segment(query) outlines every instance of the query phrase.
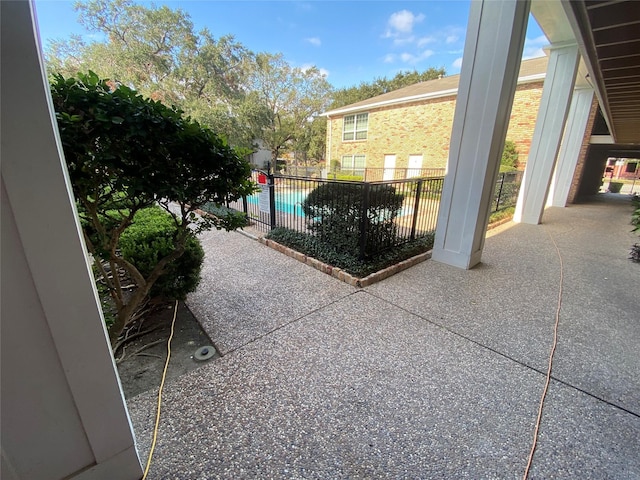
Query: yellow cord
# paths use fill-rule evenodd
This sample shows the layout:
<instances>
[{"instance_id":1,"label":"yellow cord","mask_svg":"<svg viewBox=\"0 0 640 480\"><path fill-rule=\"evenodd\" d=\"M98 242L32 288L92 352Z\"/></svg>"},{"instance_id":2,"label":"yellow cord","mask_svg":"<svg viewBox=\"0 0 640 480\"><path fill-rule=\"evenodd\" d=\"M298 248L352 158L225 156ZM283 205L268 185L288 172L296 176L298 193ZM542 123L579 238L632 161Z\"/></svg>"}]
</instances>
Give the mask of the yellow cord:
<instances>
[{"instance_id":1,"label":"yellow cord","mask_svg":"<svg viewBox=\"0 0 640 480\"><path fill-rule=\"evenodd\" d=\"M156 444L160 418L162 397L162 393L166 377L171 354L171 343L174 333L174 328L177 315L178 301L176 300L174 309L174 313L171 328L171 332L167 344L167 356L159 389L158 396L156 420L153 433L153 439L146 466L142 479L145 480L148 474Z\"/></svg>"},{"instance_id":2,"label":"yellow cord","mask_svg":"<svg viewBox=\"0 0 640 480\"><path fill-rule=\"evenodd\" d=\"M541 423L543 409L550 382L554 356L557 344L558 330L562 301L563 287L563 262L561 254L557 244L551 234L547 231L556 250L558 256L560 267L560 282L558 294L558 300L555 318L553 341L549 357L546 379L539 406L537 418L535 426L532 445L523 478L523 480L527 480L533 459L534 454L537 444L539 428Z\"/></svg>"}]
</instances>

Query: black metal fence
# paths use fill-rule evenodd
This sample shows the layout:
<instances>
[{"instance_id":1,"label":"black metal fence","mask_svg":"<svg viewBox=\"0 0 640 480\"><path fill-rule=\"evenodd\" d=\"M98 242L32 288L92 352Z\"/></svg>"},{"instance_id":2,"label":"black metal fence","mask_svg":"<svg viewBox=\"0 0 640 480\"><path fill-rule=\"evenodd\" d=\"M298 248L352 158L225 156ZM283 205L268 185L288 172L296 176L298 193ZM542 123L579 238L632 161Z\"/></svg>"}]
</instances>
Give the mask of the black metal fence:
<instances>
[{"instance_id":1,"label":"black metal fence","mask_svg":"<svg viewBox=\"0 0 640 480\"><path fill-rule=\"evenodd\" d=\"M313 236L341 251L362 258L375 256L387 250L426 236L435 231L440 201L444 180L443 176L372 182L344 181L273 174L253 170L251 179L261 187L261 191L249 197L227 204L231 208L244 212L254 227L266 232L277 227L282 227ZM499 210L515 204L522 175L521 172L501 173L496 183L493 210Z\"/></svg>"},{"instance_id":2,"label":"black metal fence","mask_svg":"<svg viewBox=\"0 0 640 480\"><path fill-rule=\"evenodd\" d=\"M516 171L514 172L505 172L499 174L495 187L494 199L492 209L495 212L516 205L519 191L523 175L523 171Z\"/></svg>"},{"instance_id":3,"label":"black metal fence","mask_svg":"<svg viewBox=\"0 0 640 480\"><path fill-rule=\"evenodd\" d=\"M247 198L227 204L232 208L244 212L256 228L267 231L277 227L282 227L311 235L345 252L362 258L374 256L386 250L424 236L434 231L437 219L438 208L444 177L410 179L382 182L365 182L341 181L268 174L254 170L252 180L261 186L261 191Z\"/></svg>"}]
</instances>

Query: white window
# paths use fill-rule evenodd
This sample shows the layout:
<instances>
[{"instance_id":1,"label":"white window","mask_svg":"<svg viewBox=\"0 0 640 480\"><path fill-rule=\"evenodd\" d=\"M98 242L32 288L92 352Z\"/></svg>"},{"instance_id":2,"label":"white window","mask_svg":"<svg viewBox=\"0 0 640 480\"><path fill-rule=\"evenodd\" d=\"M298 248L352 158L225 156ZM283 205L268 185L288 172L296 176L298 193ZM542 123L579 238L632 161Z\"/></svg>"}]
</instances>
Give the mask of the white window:
<instances>
[{"instance_id":1,"label":"white window","mask_svg":"<svg viewBox=\"0 0 640 480\"><path fill-rule=\"evenodd\" d=\"M365 167L365 155L346 155L342 156L341 169L344 173L355 175L364 175Z\"/></svg>"},{"instance_id":2,"label":"white window","mask_svg":"<svg viewBox=\"0 0 640 480\"><path fill-rule=\"evenodd\" d=\"M368 113L367 113L345 116L343 122L343 141L356 140L363 140L367 139L368 119Z\"/></svg>"}]
</instances>

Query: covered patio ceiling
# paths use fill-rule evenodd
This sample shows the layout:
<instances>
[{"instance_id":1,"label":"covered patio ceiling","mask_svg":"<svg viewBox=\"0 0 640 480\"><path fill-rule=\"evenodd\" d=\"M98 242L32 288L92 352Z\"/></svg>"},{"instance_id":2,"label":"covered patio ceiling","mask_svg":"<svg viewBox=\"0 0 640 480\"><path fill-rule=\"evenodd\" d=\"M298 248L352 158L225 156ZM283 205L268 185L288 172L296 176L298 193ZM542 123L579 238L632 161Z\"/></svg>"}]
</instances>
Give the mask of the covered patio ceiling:
<instances>
[{"instance_id":1,"label":"covered patio ceiling","mask_svg":"<svg viewBox=\"0 0 640 480\"><path fill-rule=\"evenodd\" d=\"M578 43L583 59L578 83L585 80L594 87L606 121L615 144L640 145L640 3L633 0L591 0L551 2L544 0L533 0L531 9L532 13L550 42L554 44L574 41Z\"/></svg>"}]
</instances>

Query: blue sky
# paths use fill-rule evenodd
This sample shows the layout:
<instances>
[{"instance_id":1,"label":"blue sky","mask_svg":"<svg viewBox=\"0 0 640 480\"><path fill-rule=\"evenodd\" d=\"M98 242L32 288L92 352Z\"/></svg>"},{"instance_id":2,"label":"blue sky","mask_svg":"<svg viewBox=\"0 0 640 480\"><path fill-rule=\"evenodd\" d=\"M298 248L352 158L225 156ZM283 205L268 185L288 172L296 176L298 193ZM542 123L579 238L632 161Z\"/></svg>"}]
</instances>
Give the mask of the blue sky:
<instances>
[{"instance_id":1,"label":"blue sky","mask_svg":"<svg viewBox=\"0 0 640 480\"><path fill-rule=\"evenodd\" d=\"M192 0L188 1L155 1L156 5L166 5L174 9L180 8L189 14L197 29L206 27L217 37L232 33L238 41L255 52L282 53L290 64L300 67L315 65L325 73L329 82L336 88L346 87L372 81L375 77L391 77L401 70L424 70L430 67L444 67L448 74L459 74L470 2L461 0L424 1L241 1ZM68 38L72 33L81 34L90 40L91 35L78 24L72 1L58 0L35 0L42 43L46 46L50 39ZM524 58L543 55L541 49L547 42L532 16L529 22ZM140 2L148 6L150 2Z\"/></svg>"}]
</instances>

